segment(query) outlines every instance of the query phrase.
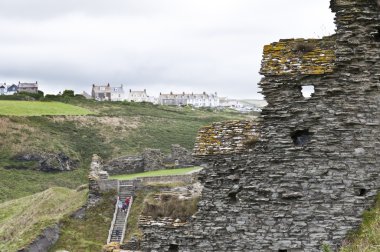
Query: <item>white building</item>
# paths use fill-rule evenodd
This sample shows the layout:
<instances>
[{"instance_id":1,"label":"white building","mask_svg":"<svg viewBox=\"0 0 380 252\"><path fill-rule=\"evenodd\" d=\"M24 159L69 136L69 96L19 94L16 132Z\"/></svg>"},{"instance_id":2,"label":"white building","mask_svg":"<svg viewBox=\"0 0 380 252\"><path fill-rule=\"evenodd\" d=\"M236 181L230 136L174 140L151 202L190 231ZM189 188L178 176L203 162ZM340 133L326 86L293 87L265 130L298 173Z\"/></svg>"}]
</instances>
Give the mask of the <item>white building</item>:
<instances>
[{"instance_id":1,"label":"white building","mask_svg":"<svg viewBox=\"0 0 380 252\"><path fill-rule=\"evenodd\" d=\"M207 94L204 92L201 94L193 94L195 93L188 94L183 92L182 94L173 94L172 92L169 94L162 94L161 92L158 101L160 105L180 106L191 105L195 107L215 107L219 106L219 99L217 95L217 93L211 94Z\"/></svg>"},{"instance_id":2,"label":"white building","mask_svg":"<svg viewBox=\"0 0 380 252\"><path fill-rule=\"evenodd\" d=\"M10 85L8 85L5 83L1 84L0 85L0 95L12 95L18 92L18 85L14 84Z\"/></svg>"},{"instance_id":3,"label":"white building","mask_svg":"<svg viewBox=\"0 0 380 252\"><path fill-rule=\"evenodd\" d=\"M221 97L219 101L219 105L220 107L231 108L242 108L243 106L244 105L237 100L235 99L230 99L226 97Z\"/></svg>"},{"instance_id":4,"label":"white building","mask_svg":"<svg viewBox=\"0 0 380 252\"><path fill-rule=\"evenodd\" d=\"M93 84L92 91L91 95L93 99L101 101L124 101L125 99L125 94L123 89L123 85L122 85L118 87L111 87L109 83L106 85L97 85Z\"/></svg>"},{"instance_id":5,"label":"white building","mask_svg":"<svg viewBox=\"0 0 380 252\"><path fill-rule=\"evenodd\" d=\"M6 95L7 93L7 87L6 83L2 83L4 84L0 84L0 95Z\"/></svg>"},{"instance_id":6,"label":"white building","mask_svg":"<svg viewBox=\"0 0 380 252\"><path fill-rule=\"evenodd\" d=\"M142 91L133 91L130 89L127 97L127 101L140 102L147 102L156 103L156 99L147 95L146 89L145 89Z\"/></svg>"}]
</instances>

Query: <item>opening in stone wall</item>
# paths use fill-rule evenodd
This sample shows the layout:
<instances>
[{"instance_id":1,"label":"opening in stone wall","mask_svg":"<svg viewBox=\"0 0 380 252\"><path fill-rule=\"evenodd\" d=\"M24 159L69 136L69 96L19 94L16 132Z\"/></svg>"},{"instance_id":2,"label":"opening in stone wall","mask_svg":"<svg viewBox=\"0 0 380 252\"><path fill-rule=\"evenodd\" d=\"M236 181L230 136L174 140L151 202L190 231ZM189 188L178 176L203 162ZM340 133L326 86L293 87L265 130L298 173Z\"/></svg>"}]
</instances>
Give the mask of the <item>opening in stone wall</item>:
<instances>
[{"instance_id":1,"label":"opening in stone wall","mask_svg":"<svg viewBox=\"0 0 380 252\"><path fill-rule=\"evenodd\" d=\"M375 42L380 42L380 29L377 29L376 33L373 34L373 38Z\"/></svg>"},{"instance_id":2,"label":"opening in stone wall","mask_svg":"<svg viewBox=\"0 0 380 252\"><path fill-rule=\"evenodd\" d=\"M228 194L229 200L229 202L232 204L236 204L238 201L237 192L231 192Z\"/></svg>"},{"instance_id":3,"label":"opening in stone wall","mask_svg":"<svg viewBox=\"0 0 380 252\"><path fill-rule=\"evenodd\" d=\"M279 249L278 252L288 252L288 250L284 249Z\"/></svg>"},{"instance_id":4,"label":"opening in stone wall","mask_svg":"<svg viewBox=\"0 0 380 252\"><path fill-rule=\"evenodd\" d=\"M363 188L359 188L361 189L358 189L356 194L359 196L365 196L367 193L367 189Z\"/></svg>"},{"instance_id":5,"label":"opening in stone wall","mask_svg":"<svg viewBox=\"0 0 380 252\"><path fill-rule=\"evenodd\" d=\"M168 251L171 252L178 252L179 250L179 245L175 244L170 244L169 249Z\"/></svg>"},{"instance_id":6,"label":"opening in stone wall","mask_svg":"<svg viewBox=\"0 0 380 252\"><path fill-rule=\"evenodd\" d=\"M305 130L298 130L291 134L291 137L295 146L303 146L309 143L313 134L314 133L309 132L309 130L307 129Z\"/></svg>"},{"instance_id":7,"label":"opening in stone wall","mask_svg":"<svg viewBox=\"0 0 380 252\"><path fill-rule=\"evenodd\" d=\"M301 92L303 97L306 98L310 98L313 93L314 95L315 89L314 91L314 86L312 85L305 85L301 87Z\"/></svg>"},{"instance_id":8,"label":"opening in stone wall","mask_svg":"<svg viewBox=\"0 0 380 252\"><path fill-rule=\"evenodd\" d=\"M242 189L240 185L239 184L235 184L230 190L228 193L229 202L230 204L234 204L238 203L239 199L237 195L241 190Z\"/></svg>"}]
</instances>

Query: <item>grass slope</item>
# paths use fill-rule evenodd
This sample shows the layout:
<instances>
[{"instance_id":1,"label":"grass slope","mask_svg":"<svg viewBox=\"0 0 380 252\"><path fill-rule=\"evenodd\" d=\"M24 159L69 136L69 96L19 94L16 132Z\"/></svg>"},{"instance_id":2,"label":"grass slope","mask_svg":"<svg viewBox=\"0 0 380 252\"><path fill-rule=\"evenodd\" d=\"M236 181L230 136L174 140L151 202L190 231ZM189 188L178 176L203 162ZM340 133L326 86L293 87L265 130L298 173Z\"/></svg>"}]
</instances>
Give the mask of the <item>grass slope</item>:
<instances>
[{"instance_id":1,"label":"grass slope","mask_svg":"<svg viewBox=\"0 0 380 252\"><path fill-rule=\"evenodd\" d=\"M65 188L51 188L46 191L22 198L10 201L0 204L0 251L16 251L22 247L27 245L32 241L41 233L41 231L50 225L55 223L65 215L74 211L84 204L86 197L86 191L81 191L79 192Z\"/></svg>"},{"instance_id":2,"label":"grass slope","mask_svg":"<svg viewBox=\"0 0 380 252\"><path fill-rule=\"evenodd\" d=\"M169 153L172 144L179 144L191 150L193 147L198 128L216 121L246 118L246 115L228 112L217 112L206 110L160 106L141 103L101 102L82 100L73 100L69 103L97 112L97 115L79 116L41 116L19 117L0 117L0 128L4 129L0 134L0 202L32 194L53 186L65 186L73 188L87 182L87 174L92 154L96 153L106 161L119 156L138 153L145 148L157 148ZM80 161L80 166L77 171L72 172L52 174L28 170L8 170L4 168L15 163L10 157L21 152L39 152L56 153L63 152L72 158ZM32 169L37 165L32 162L22 164Z\"/></svg>"},{"instance_id":3,"label":"grass slope","mask_svg":"<svg viewBox=\"0 0 380 252\"><path fill-rule=\"evenodd\" d=\"M181 175L186 174L193 171L199 170L201 167L191 167L187 168L169 169L162 170L152 171L151 171L140 173L121 175L117 175L109 177L112 179L125 180L129 180L141 177L147 177L164 176L177 175Z\"/></svg>"},{"instance_id":4,"label":"grass slope","mask_svg":"<svg viewBox=\"0 0 380 252\"><path fill-rule=\"evenodd\" d=\"M60 238L50 251L54 252L58 250L63 250L79 252L84 252L101 251L102 246L106 243L110 226L113 216L116 197L115 192L111 192L103 195L101 202L96 206L86 210L86 217L83 219L75 219L67 217L61 222L61 229Z\"/></svg>"},{"instance_id":5,"label":"grass slope","mask_svg":"<svg viewBox=\"0 0 380 252\"><path fill-rule=\"evenodd\" d=\"M91 114L94 113L87 109L72 105L58 102L50 102L28 101L6 101L0 100L0 115L17 116L30 116L53 115L84 115Z\"/></svg>"}]
</instances>

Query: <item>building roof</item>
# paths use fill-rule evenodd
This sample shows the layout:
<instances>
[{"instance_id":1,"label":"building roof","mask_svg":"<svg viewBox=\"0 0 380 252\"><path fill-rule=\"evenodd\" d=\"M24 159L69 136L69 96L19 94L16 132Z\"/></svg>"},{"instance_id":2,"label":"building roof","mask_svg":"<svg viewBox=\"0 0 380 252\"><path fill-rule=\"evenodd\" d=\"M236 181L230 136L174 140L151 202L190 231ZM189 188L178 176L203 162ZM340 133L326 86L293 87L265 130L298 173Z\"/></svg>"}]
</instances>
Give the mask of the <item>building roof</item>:
<instances>
[{"instance_id":1,"label":"building roof","mask_svg":"<svg viewBox=\"0 0 380 252\"><path fill-rule=\"evenodd\" d=\"M273 43L264 47L264 54L262 62L262 67L260 73L267 76L274 75L319 75L333 72L335 65L335 43L332 37L326 37L322 39L293 39L281 40L278 42Z\"/></svg>"},{"instance_id":2,"label":"building roof","mask_svg":"<svg viewBox=\"0 0 380 252\"><path fill-rule=\"evenodd\" d=\"M13 85L8 86L7 90L9 91L10 90L17 90L18 88L19 87L15 84L11 84Z\"/></svg>"},{"instance_id":3,"label":"building roof","mask_svg":"<svg viewBox=\"0 0 380 252\"><path fill-rule=\"evenodd\" d=\"M207 93L200 94L196 94L190 93L192 94L187 93L177 94L169 93L171 94L160 94L160 99L202 99L217 98L217 95L215 94L205 94Z\"/></svg>"},{"instance_id":4,"label":"building roof","mask_svg":"<svg viewBox=\"0 0 380 252\"><path fill-rule=\"evenodd\" d=\"M128 93L133 94L139 94L142 95L147 93L143 91L131 91Z\"/></svg>"},{"instance_id":5,"label":"building roof","mask_svg":"<svg viewBox=\"0 0 380 252\"><path fill-rule=\"evenodd\" d=\"M38 86L37 82L35 83L23 83L19 82L18 87L25 88L38 88Z\"/></svg>"},{"instance_id":6,"label":"building roof","mask_svg":"<svg viewBox=\"0 0 380 252\"><path fill-rule=\"evenodd\" d=\"M105 92L120 93L124 93L123 86L124 85L117 86L119 87L114 86L110 86L109 82L107 85L97 85L93 84L92 90L95 92Z\"/></svg>"}]
</instances>

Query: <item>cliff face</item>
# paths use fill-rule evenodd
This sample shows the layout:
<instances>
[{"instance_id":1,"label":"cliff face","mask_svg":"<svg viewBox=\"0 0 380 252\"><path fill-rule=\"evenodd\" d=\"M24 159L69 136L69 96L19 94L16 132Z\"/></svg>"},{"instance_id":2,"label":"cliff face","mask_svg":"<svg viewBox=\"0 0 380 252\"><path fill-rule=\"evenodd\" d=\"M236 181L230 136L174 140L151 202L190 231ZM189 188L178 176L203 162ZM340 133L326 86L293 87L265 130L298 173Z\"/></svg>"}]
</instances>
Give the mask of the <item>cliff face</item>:
<instances>
[{"instance_id":1,"label":"cliff face","mask_svg":"<svg viewBox=\"0 0 380 252\"><path fill-rule=\"evenodd\" d=\"M331 0L331 8L336 14L337 35L319 40L283 40L265 47L261 73L265 76L260 84L268 104L263 110L260 124L252 127L259 138L245 151L220 151L216 148L209 148L201 142L197 143L195 153L202 153L202 159L209 167L201 172L200 179L204 186L198 212L195 217L187 226L176 229L154 227L154 232L149 232L149 227L144 227L146 233L143 245L148 251L245 251L320 251L323 244L329 244L334 250L340 246L349 232L360 226L362 213L372 205L379 190L380 129L379 125L380 75L380 31L379 8L376 0ZM310 98L304 96L302 90L307 86L315 91ZM208 142L213 146L218 146L221 136L215 136ZM202 130L198 142L207 139ZM205 155L207 149L214 150Z\"/></svg>"}]
</instances>

